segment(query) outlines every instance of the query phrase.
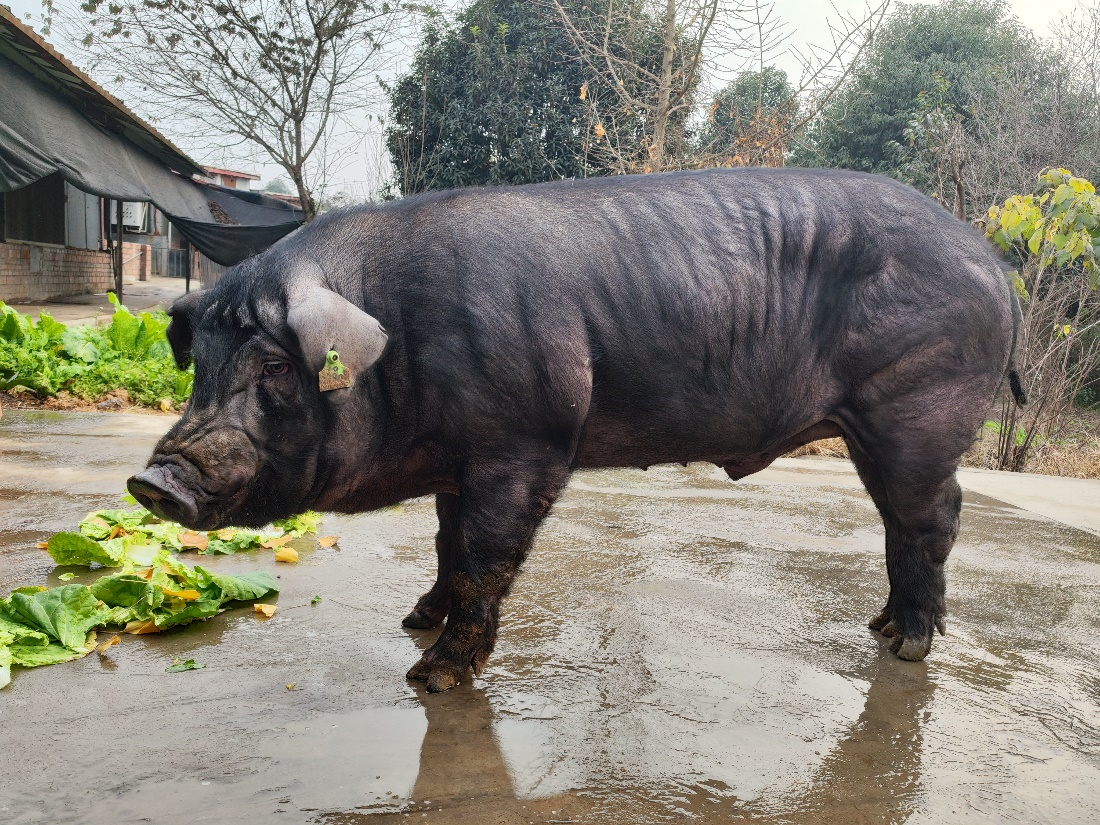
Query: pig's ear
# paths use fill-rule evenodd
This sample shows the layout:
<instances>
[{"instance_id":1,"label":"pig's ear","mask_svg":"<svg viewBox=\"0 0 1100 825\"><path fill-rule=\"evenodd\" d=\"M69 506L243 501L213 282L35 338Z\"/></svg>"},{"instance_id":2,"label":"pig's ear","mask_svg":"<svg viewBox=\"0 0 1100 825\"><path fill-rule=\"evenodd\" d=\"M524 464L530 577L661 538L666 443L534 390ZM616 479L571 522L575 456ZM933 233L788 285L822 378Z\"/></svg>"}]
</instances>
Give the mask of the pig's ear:
<instances>
[{"instance_id":1,"label":"pig's ear","mask_svg":"<svg viewBox=\"0 0 1100 825\"><path fill-rule=\"evenodd\" d=\"M372 366L381 356L388 340L387 334L376 319L334 292L318 287L292 297L287 322L296 335L303 359L312 375L316 376L325 365L328 352L333 351L338 353L340 363L349 371L352 379Z\"/></svg>"},{"instance_id":2,"label":"pig's ear","mask_svg":"<svg viewBox=\"0 0 1100 825\"><path fill-rule=\"evenodd\" d=\"M182 296L174 302L167 312L171 320L166 332L177 367L182 370L186 368L191 358L192 338L192 317L203 296L202 292L191 292Z\"/></svg>"}]
</instances>

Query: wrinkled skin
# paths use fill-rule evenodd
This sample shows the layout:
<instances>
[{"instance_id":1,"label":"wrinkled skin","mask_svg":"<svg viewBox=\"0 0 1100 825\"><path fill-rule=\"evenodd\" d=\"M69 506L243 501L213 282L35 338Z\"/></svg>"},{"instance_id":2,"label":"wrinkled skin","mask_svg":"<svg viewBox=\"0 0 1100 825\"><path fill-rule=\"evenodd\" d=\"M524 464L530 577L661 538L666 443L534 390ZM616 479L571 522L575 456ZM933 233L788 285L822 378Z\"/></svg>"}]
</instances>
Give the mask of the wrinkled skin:
<instances>
[{"instance_id":1,"label":"wrinkled skin","mask_svg":"<svg viewBox=\"0 0 1100 825\"><path fill-rule=\"evenodd\" d=\"M943 565L957 533L961 499L954 473L1011 363L1017 307L995 256L981 238L917 192L885 178L820 170L713 170L437 194L327 215L226 274L213 290L177 302L169 335L179 362L196 361L195 392L185 415L158 445L147 470L131 479L130 490L152 510L194 528L260 524L307 509L360 512L435 493L439 519L437 580L404 621L408 627L447 626L409 675L443 691L484 666L495 641L501 605L544 517L574 469L710 460L738 480L809 440L841 435L884 521L891 596L871 626L892 638L900 658L922 660L945 616ZM317 375L328 349L336 349L353 376L351 387L320 392Z\"/></svg>"}]
</instances>

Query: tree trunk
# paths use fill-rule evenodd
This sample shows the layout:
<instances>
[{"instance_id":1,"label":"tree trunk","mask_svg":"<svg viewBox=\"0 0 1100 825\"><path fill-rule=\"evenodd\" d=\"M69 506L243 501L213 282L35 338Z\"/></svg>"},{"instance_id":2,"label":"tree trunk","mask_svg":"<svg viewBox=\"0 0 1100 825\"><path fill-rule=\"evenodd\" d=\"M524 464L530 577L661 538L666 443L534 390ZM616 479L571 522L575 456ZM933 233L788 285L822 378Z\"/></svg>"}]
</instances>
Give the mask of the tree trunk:
<instances>
[{"instance_id":1,"label":"tree trunk","mask_svg":"<svg viewBox=\"0 0 1100 825\"><path fill-rule=\"evenodd\" d=\"M676 0L666 0L666 15L662 40L663 47L660 79L657 104L655 112L653 140L650 149L650 159L647 171L660 172L664 167L666 137L670 106L673 62L676 43Z\"/></svg>"},{"instance_id":2,"label":"tree trunk","mask_svg":"<svg viewBox=\"0 0 1100 825\"><path fill-rule=\"evenodd\" d=\"M299 197L304 215L304 221L309 222L316 216L316 204L305 182L301 168L288 168L287 170L290 175L295 186Z\"/></svg>"}]
</instances>

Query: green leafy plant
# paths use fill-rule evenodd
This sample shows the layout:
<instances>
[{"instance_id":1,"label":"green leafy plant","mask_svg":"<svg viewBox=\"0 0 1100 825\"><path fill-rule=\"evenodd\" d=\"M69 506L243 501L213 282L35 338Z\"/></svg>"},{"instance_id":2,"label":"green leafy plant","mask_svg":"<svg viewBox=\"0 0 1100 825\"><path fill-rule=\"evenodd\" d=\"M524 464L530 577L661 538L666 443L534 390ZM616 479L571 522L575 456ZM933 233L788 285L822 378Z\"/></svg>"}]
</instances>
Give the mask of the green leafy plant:
<instances>
[{"instance_id":1,"label":"green leafy plant","mask_svg":"<svg viewBox=\"0 0 1100 825\"><path fill-rule=\"evenodd\" d=\"M219 575L199 566L192 567L178 560L176 553L192 550L207 554L259 549L275 550L277 561L285 543L316 532L322 516L312 510L280 521L271 530L263 532L230 528L206 532L188 531L178 523L163 521L143 507L102 509L86 515L75 532L61 532L39 545L57 564L114 568L90 584L67 584L55 588L22 587L0 602L0 689L9 684L11 665L30 667L60 663L82 657L95 649L95 630L114 626L136 635L155 633L216 615L235 602L257 601L280 591L270 572L258 571L234 575ZM168 673L203 667L190 660L170 666ZM321 547L332 547L338 539L330 536L317 539ZM101 653L119 640L117 636L99 647ZM131 506L137 502L127 494L122 500ZM75 576L68 572L59 577L67 582ZM316 595L310 604L316 605L322 598Z\"/></svg>"},{"instance_id":2,"label":"green leafy plant","mask_svg":"<svg viewBox=\"0 0 1100 825\"><path fill-rule=\"evenodd\" d=\"M176 368L166 336L168 318L164 312L133 314L110 294L115 310L108 325L67 327L43 312L37 322L0 302L0 390L26 390L41 398L52 397L63 391L83 400L96 400L115 390L125 389L133 402L153 407L165 407L187 401L193 384L193 370L181 372Z\"/></svg>"},{"instance_id":3,"label":"green leafy plant","mask_svg":"<svg viewBox=\"0 0 1100 825\"><path fill-rule=\"evenodd\" d=\"M196 663L195 659L191 658L184 661L176 661L165 669L165 672L171 673L184 672L190 670L202 669L206 667L205 664Z\"/></svg>"},{"instance_id":4,"label":"green leafy plant","mask_svg":"<svg viewBox=\"0 0 1100 825\"><path fill-rule=\"evenodd\" d=\"M1022 471L1032 450L1061 439L1074 411L1075 402L1100 367L1100 202L1093 183L1064 169L1048 169L1038 176L1038 185L1034 193L1015 195L989 210L985 226L986 235L1018 265L1010 275L1024 310L1017 341L1016 361L1031 402L1023 411L1006 399L1001 408L997 467Z\"/></svg>"},{"instance_id":5,"label":"green leafy plant","mask_svg":"<svg viewBox=\"0 0 1100 825\"><path fill-rule=\"evenodd\" d=\"M1017 446L1021 446L1027 441L1027 431L1023 426L1018 426L1006 437ZM984 428L994 433L1000 437L1005 436L1005 430L1000 421L988 420L984 422Z\"/></svg>"}]
</instances>

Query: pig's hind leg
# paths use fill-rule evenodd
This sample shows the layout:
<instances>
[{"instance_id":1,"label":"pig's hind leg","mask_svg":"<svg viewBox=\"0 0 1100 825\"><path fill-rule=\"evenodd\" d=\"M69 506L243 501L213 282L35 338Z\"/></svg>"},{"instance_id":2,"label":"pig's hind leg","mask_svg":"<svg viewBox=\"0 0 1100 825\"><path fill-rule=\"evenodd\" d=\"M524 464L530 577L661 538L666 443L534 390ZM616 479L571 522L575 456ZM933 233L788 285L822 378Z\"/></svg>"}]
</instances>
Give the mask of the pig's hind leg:
<instances>
[{"instance_id":1,"label":"pig's hind leg","mask_svg":"<svg viewBox=\"0 0 1100 825\"><path fill-rule=\"evenodd\" d=\"M458 527L447 572L449 603L448 621L438 640L408 673L408 678L427 682L429 692L444 691L460 683L470 667L479 675L494 647L499 621L501 600L506 596L531 545L536 531L570 474L567 457L546 446L525 452L522 457L468 461L458 495Z\"/></svg>"},{"instance_id":2,"label":"pig's hind leg","mask_svg":"<svg viewBox=\"0 0 1100 825\"><path fill-rule=\"evenodd\" d=\"M431 589L421 597L412 611L403 619L402 623L406 628L427 629L437 626L446 618L451 606L450 577L452 560L458 539L460 503L458 495L440 492L436 497L436 509L439 525L435 541L437 556L437 578Z\"/></svg>"},{"instance_id":3,"label":"pig's hind leg","mask_svg":"<svg viewBox=\"0 0 1100 825\"><path fill-rule=\"evenodd\" d=\"M891 649L899 658L917 661L924 659L931 647L934 629L944 633L946 608L944 565L958 534L962 497L955 475L959 460L973 439L990 399L976 381L971 384L960 382L929 389L923 397L908 396L885 403L850 417L844 426L852 460L883 518L886 537L886 565L891 592L880 614L870 622L870 627L891 638Z\"/></svg>"}]
</instances>

